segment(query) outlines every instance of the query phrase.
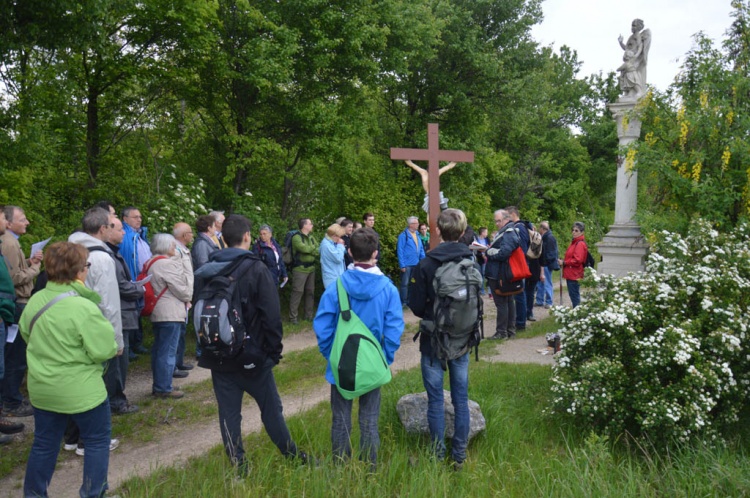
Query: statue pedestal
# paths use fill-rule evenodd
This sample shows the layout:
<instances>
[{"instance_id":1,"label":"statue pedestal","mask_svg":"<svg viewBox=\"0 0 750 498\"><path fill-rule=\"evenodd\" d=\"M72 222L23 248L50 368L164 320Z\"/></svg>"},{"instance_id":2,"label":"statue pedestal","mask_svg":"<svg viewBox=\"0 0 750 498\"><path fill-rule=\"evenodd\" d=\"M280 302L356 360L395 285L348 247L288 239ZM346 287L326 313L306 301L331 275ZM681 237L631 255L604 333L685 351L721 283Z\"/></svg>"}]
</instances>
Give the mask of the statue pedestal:
<instances>
[{"instance_id":1,"label":"statue pedestal","mask_svg":"<svg viewBox=\"0 0 750 498\"><path fill-rule=\"evenodd\" d=\"M622 277L629 272L643 271L645 267L645 258L648 252L648 245L641 234L639 225L635 221L637 202L637 171L632 168L629 172L625 157L618 157L615 214L615 223L609 227L609 231L597 246L603 260L598 266L598 272ZM640 137L641 122L633 112L637 102L632 100L620 101L608 105L616 120L620 148L624 148Z\"/></svg>"}]
</instances>

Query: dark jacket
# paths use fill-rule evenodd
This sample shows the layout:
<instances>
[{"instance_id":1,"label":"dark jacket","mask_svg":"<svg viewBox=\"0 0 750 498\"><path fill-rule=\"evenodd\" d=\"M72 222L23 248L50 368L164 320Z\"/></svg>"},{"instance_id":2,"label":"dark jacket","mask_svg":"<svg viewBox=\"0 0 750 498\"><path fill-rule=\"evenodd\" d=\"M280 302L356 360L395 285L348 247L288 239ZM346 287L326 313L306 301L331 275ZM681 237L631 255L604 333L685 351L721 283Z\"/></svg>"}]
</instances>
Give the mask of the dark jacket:
<instances>
[{"instance_id":1,"label":"dark jacket","mask_svg":"<svg viewBox=\"0 0 750 498\"><path fill-rule=\"evenodd\" d=\"M467 246L459 242L443 242L434 249L427 253L426 257L421 260L412 274L412 278L409 288L409 306L415 315L426 320L433 320L433 305L435 298L433 282L437 269L445 262L457 259L472 259L472 253ZM433 352L428 334L423 332L420 336L420 352L425 355L432 356Z\"/></svg>"},{"instance_id":2,"label":"dark jacket","mask_svg":"<svg viewBox=\"0 0 750 498\"><path fill-rule=\"evenodd\" d=\"M542 267L549 267L550 270L558 270L560 269L558 261L559 255L557 242L551 230L548 230L542 237L542 243L543 245L542 254L540 258L540 263Z\"/></svg>"},{"instance_id":3,"label":"dark jacket","mask_svg":"<svg viewBox=\"0 0 750 498\"><path fill-rule=\"evenodd\" d=\"M513 223L513 225L517 230L520 240L520 244L522 249L525 255L527 252L529 247L530 241L528 230L530 228L533 226L530 222L524 220L520 220L517 222Z\"/></svg>"},{"instance_id":4,"label":"dark jacket","mask_svg":"<svg viewBox=\"0 0 750 498\"><path fill-rule=\"evenodd\" d=\"M6 263L1 251L0 252L0 321L11 323L14 322L15 308L15 299L16 301L15 289Z\"/></svg>"},{"instance_id":5,"label":"dark jacket","mask_svg":"<svg viewBox=\"0 0 750 498\"><path fill-rule=\"evenodd\" d=\"M248 333L257 339L262 349L274 363L279 363L283 349L282 340L282 325L278 292L268 291L277 287L271 273L256 254L239 248L228 248L211 254L209 261L195 273L195 281L196 297L208 280L217 275L232 273L247 257L256 261L239 277L238 286L242 303L242 318L248 326ZM238 359L223 360L204 354L199 358L198 366L222 372L245 372L243 365Z\"/></svg>"},{"instance_id":6,"label":"dark jacket","mask_svg":"<svg viewBox=\"0 0 750 498\"><path fill-rule=\"evenodd\" d=\"M137 305L139 300L143 297L144 291L142 286L133 282L128 267L117 246L107 243L107 245L113 252L113 258L115 261L115 268L119 291L122 322L122 326L123 330L133 330L138 329L140 313Z\"/></svg>"},{"instance_id":7,"label":"dark jacket","mask_svg":"<svg viewBox=\"0 0 750 498\"><path fill-rule=\"evenodd\" d=\"M511 254L517 247L521 246L521 239L512 221L503 227L498 237L494 240L486 254L488 259L485 269L485 276L489 279L500 280L501 275L506 279L509 268L508 260ZM491 249L498 249L496 253Z\"/></svg>"},{"instance_id":8,"label":"dark jacket","mask_svg":"<svg viewBox=\"0 0 750 498\"><path fill-rule=\"evenodd\" d=\"M277 251L274 254L274 250L267 246L259 239L254 244L253 248L260 258L266 265L271 272L275 282L278 284L285 278L287 278L287 271L282 256L282 251L280 246L276 239L272 238L271 241Z\"/></svg>"}]
</instances>

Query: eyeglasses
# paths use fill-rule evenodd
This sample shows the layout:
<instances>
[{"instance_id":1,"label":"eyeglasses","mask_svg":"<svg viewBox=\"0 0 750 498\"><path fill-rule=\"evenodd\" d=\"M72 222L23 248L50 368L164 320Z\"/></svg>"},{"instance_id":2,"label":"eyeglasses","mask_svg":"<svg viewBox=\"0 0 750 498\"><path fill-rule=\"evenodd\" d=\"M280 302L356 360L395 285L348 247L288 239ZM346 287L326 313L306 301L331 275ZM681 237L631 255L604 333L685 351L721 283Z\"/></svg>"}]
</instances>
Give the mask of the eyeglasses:
<instances>
[{"instance_id":1,"label":"eyeglasses","mask_svg":"<svg viewBox=\"0 0 750 498\"><path fill-rule=\"evenodd\" d=\"M573 227L572 232L580 232L580 230L576 228L574 228Z\"/></svg>"},{"instance_id":2,"label":"eyeglasses","mask_svg":"<svg viewBox=\"0 0 750 498\"><path fill-rule=\"evenodd\" d=\"M89 262L87 262L85 266L85 269L89 269L91 267L91 263Z\"/></svg>"}]
</instances>

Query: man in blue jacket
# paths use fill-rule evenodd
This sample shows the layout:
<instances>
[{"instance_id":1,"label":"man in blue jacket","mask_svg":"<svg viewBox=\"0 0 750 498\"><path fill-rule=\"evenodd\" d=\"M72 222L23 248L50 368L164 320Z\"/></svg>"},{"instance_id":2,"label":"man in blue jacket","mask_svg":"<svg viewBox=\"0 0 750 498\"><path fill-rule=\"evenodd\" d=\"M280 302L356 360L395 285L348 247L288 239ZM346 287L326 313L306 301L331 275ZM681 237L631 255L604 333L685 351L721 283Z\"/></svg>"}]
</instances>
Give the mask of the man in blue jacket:
<instances>
[{"instance_id":1,"label":"man in blue jacket","mask_svg":"<svg viewBox=\"0 0 750 498\"><path fill-rule=\"evenodd\" d=\"M148 228L142 226L142 216L139 210L133 206L128 206L122 210L122 220L125 233L122 241L119 245L119 252L128 267L131 277L135 281L140 273L144 263L153 256L147 239ZM142 325L139 319L137 330L132 328L132 333L129 338L129 350L134 354L148 354L149 352L143 345L143 336Z\"/></svg>"},{"instance_id":2,"label":"man in blue jacket","mask_svg":"<svg viewBox=\"0 0 750 498\"><path fill-rule=\"evenodd\" d=\"M397 253L401 275L400 287L399 290L401 303L404 307L408 305L408 287L412 272L419 263L419 261L425 257L425 253L423 245L417 233L419 222L418 218L414 216L407 217L407 228L398 236L397 243Z\"/></svg>"},{"instance_id":3,"label":"man in blue jacket","mask_svg":"<svg viewBox=\"0 0 750 498\"><path fill-rule=\"evenodd\" d=\"M354 261L354 268L342 274L340 278L350 300L351 308L384 347L385 358L389 365L393 362L395 353L399 346L404 327L403 314L398 294L393 284L377 267L378 237L375 231L370 228L362 228L352 232L349 251ZM338 297L337 285L330 285L322 296L313 325L321 352L328 362L326 372L326 379L331 385L332 429L332 444L334 457L343 458L351 457L352 401L344 399L337 389L329 361L340 311ZM380 409L380 387L359 397L360 445L360 457L371 464L373 471L376 464L379 442L378 421Z\"/></svg>"}]
</instances>

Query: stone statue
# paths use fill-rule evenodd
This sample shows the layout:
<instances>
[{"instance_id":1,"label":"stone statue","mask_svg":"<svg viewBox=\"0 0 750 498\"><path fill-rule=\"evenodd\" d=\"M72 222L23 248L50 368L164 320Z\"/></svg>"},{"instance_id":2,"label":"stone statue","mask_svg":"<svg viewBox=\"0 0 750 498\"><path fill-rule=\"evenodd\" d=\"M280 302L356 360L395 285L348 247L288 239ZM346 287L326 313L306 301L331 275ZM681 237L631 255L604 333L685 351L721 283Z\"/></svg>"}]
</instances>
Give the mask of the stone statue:
<instances>
[{"instance_id":1,"label":"stone statue","mask_svg":"<svg viewBox=\"0 0 750 498\"><path fill-rule=\"evenodd\" d=\"M624 52L622 65L617 69L620 73L619 82L623 94L619 101L634 101L641 97L646 91L646 82L648 55L651 42L651 33L649 29L644 29L644 22L640 19L634 19L631 28L632 34L624 45L622 35L618 36L618 41Z\"/></svg>"}]
</instances>

